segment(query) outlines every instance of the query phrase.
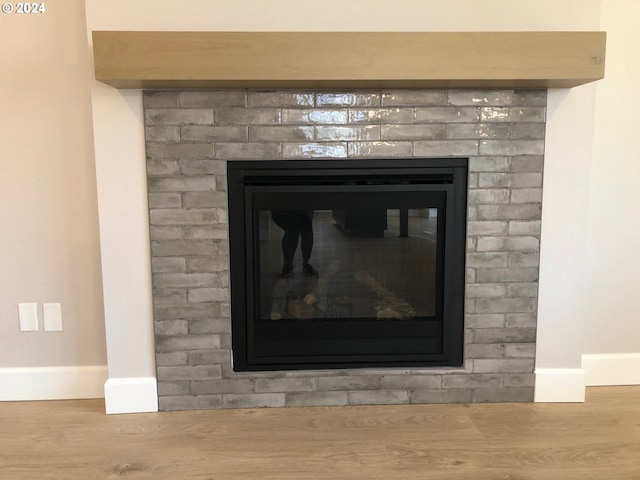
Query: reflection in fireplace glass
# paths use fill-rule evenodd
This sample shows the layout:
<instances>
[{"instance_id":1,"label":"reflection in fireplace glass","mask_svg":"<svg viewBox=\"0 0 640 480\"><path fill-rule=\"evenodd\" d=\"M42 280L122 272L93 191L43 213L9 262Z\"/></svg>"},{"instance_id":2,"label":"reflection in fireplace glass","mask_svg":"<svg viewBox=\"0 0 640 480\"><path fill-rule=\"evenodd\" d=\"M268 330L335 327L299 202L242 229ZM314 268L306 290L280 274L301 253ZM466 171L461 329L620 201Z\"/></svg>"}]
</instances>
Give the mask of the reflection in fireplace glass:
<instances>
[{"instance_id":1,"label":"reflection in fireplace glass","mask_svg":"<svg viewBox=\"0 0 640 480\"><path fill-rule=\"evenodd\" d=\"M260 312L260 321L383 319L414 319L434 316L436 305L435 291L436 271L437 207L420 209L318 210L258 211L258 223Z\"/></svg>"}]
</instances>

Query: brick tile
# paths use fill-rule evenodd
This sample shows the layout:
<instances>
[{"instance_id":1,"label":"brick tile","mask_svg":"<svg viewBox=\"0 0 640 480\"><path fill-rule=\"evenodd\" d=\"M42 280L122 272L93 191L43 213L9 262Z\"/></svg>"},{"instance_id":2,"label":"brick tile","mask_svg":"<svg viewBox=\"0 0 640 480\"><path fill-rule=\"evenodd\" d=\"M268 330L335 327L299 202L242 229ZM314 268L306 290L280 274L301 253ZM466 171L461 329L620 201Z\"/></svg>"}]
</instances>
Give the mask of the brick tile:
<instances>
[{"instance_id":1,"label":"brick tile","mask_svg":"<svg viewBox=\"0 0 640 480\"><path fill-rule=\"evenodd\" d=\"M472 344L474 343L465 345L465 357L469 359L500 359L505 357L505 344L492 344L488 343L484 344Z\"/></svg>"},{"instance_id":2,"label":"brick tile","mask_svg":"<svg viewBox=\"0 0 640 480\"><path fill-rule=\"evenodd\" d=\"M410 403L409 391L395 390L370 390L368 391L352 391L348 393L348 397L349 405L387 405L391 404L395 405L402 404L406 404Z\"/></svg>"},{"instance_id":3,"label":"brick tile","mask_svg":"<svg viewBox=\"0 0 640 480\"><path fill-rule=\"evenodd\" d=\"M259 394L227 394L223 395L223 408L253 408L276 407L283 407L285 404L285 393L261 393Z\"/></svg>"},{"instance_id":4,"label":"brick tile","mask_svg":"<svg viewBox=\"0 0 640 480\"><path fill-rule=\"evenodd\" d=\"M537 322L536 315L535 311L528 313L522 313L510 314L506 315L506 319L505 326L508 327L524 328L529 327L535 327Z\"/></svg>"},{"instance_id":5,"label":"brick tile","mask_svg":"<svg viewBox=\"0 0 640 480\"><path fill-rule=\"evenodd\" d=\"M221 395L205 395L203 396L175 396L159 397L159 409L162 411L198 410L203 409L217 409L222 407Z\"/></svg>"},{"instance_id":6,"label":"brick tile","mask_svg":"<svg viewBox=\"0 0 640 480\"><path fill-rule=\"evenodd\" d=\"M532 282L538 280L538 268L528 267L512 267L508 268L476 268L476 283L482 283L516 282Z\"/></svg>"},{"instance_id":7,"label":"brick tile","mask_svg":"<svg viewBox=\"0 0 640 480\"><path fill-rule=\"evenodd\" d=\"M279 124L281 118L279 109L273 108L254 108L250 109L238 108L221 108L215 110L215 119L216 123L221 125L226 124L253 125L270 125Z\"/></svg>"},{"instance_id":8,"label":"brick tile","mask_svg":"<svg viewBox=\"0 0 640 480\"><path fill-rule=\"evenodd\" d=\"M245 105L245 93L241 91L183 91L179 93L179 103L182 108L219 107L233 107Z\"/></svg>"},{"instance_id":9,"label":"brick tile","mask_svg":"<svg viewBox=\"0 0 640 480\"><path fill-rule=\"evenodd\" d=\"M366 125L364 126L319 126L315 127L316 137L317 141L373 141L380 140L380 126L376 125Z\"/></svg>"},{"instance_id":10,"label":"brick tile","mask_svg":"<svg viewBox=\"0 0 640 480\"><path fill-rule=\"evenodd\" d=\"M472 389L452 388L451 389L437 390L421 390L411 392L410 402L413 404L436 404L459 403L470 403L472 399Z\"/></svg>"},{"instance_id":11,"label":"brick tile","mask_svg":"<svg viewBox=\"0 0 640 480\"><path fill-rule=\"evenodd\" d=\"M529 123L534 122L543 123L545 120L545 109L538 107L523 107L519 106L515 107L494 107L489 106L481 108L481 120L489 122L518 122Z\"/></svg>"},{"instance_id":12,"label":"brick tile","mask_svg":"<svg viewBox=\"0 0 640 480\"><path fill-rule=\"evenodd\" d=\"M520 313L535 312L537 305L536 299L528 298L505 298L503 299L479 299L476 303L476 313Z\"/></svg>"},{"instance_id":13,"label":"brick tile","mask_svg":"<svg viewBox=\"0 0 640 480\"><path fill-rule=\"evenodd\" d=\"M544 152L544 140L481 140L479 149L480 155L504 156L525 155L542 155Z\"/></svg>"},{"instance_id":14,"label":"brick tile","mask_svg":"<svg viewBox=\"0 0 640 480\"><path fill-rule=\"evenodd\" d=\"M160 125L164 126L173 125L187 125L191 124L210 125L214 122L213 109L184 109L161 108L157 109L145 109L145 125Z\"/></svg>"},{"instance_id":15,"label":"brick tile","mask_svg":"<svg viewBox=\"0 0 640 480\"><path fill-rule=\"evenodd\" d=\"M507 296L512 297L527 297L536 298L538 291L538 282L531 283L522 283L510 284L507 286L508 290Z\"/></svg>"},{"instance_id":16,"label":"brick tile","mask_svg":"<svg viewBox=\"0 0 640 480\"><path fill-rule=\"evenodd\" d=\"M189 320L188 327L189 334L229 334L231 331L231 323L228 317L220 316L216 318L210 318Z\"/></svg>"},{"instance_id":17,"label":"brick tile","mask_svg":"<svg viewBox=\"0 0 640 480\"><path fill-rule=\"evenodd\" d=\"M474 342L477 343L493 344L498 343L533 343L536 339L536 332L534 328L502 328L500 329L479 329L474 332Z\"/></svg>"},{"instance_id":18,"label":"brick tile","mask_svg":"<svg viewBox=\"0 0 640 480\"><path fill-rule=\"evenodd\" d=\"M198 176L194 177L188 176L176 176L178 177L166 178L148 178L148 188L150 192L175 192L198 191L206 191L215 190L216 186L215 177L211 176Z\"/></svg>"},{"instance_id":19,"label":"brick tile","mask_svg":"<svg viewBox=\"0 0 640 480\"><path fill-rule=\"evenodd\" d=\"M465 326L468 328L478 329L479 328L501 328L505 326L505 314L473 314L471 315L465 315Z\"/></svg>"},{"instance_id":20,"label":"brick tile","mask_svg":"<svg viewBox=\"0 0 640 480\"><path fill-rule=\"evenodd\" d=\"M491 189L470 189L468 196L468 202L471 204L509 204L511 192L508 188L493 188Z\"/></svg>"},{"instance_id":21,"label":"brick tile","mask_svg":"<svg viewBox=\"0 0 640 480\"><path fill-rule=\"evenodd\" d=\"M306 392L286 393L286 406L298 407L305 406L343 406L348 404L348 396L347 392L339 391L334 391L330 392Z\"/></svg>"},{"instance_id":22,"label":"brick tile","mask_svg":"<svg viewBox=\"0 0 640 480\"><path fill-rule=\"evenodd\" d=\"M277 379L255 379L255 389L256 393L301 392L316 391L316 379L312 378L281 378Z\"/></svg>"},{"instance_id":23,"label":"brick tile","mask_svg":"<svg viewBox=\"0 0 640 480\"><path fill-rule=\"evenodd\" d=\"M447 124L447 138L452 139L490 139L509 138L513 128L509 125L503 124L469 123L467 124Z\"/></svg>"},{"instance_id":24,"label":"brick tile","mask_svg":"<svg viewBox=\"0 0 640 480\"><path fill-rule=\"evenodd\" d=\"M511 172L542 172L544 160L542 155L535 156L520 156L512 158Z\"/></svg>"},{"instance_id":25,"label":"brick tile","mask_svg":"<svg viewBox=\"0 0 640 480\"><path fill-rule=\"evenodd\" d=\"M540 242L537 237L527 236L517 236L513 237L482 237L478 238L477 247L477 251L480 252L535 252L539 251L540 247Z\"/></svg>"},{"instance_id":26,"label":"brick tile","mask_svg":"<svg viewBox=\"0 0 640 480\"><path fill-rule=\"evenodd\" d=\"M153 300L155 305L168 305L187 304L187 293L185 289L177 288L153 288Z\"/></svg>"},{"instance_id":27,"label":"brick tile","mask_svg":"<svg viewBox=\"0 0 640 480\"><path fill-rule=\"evenodd\" d=\"M442 141L435 140L431 141L418 141L414 142L414 155L418 157L441 156L474 156L478 154L478 141L474 140L448 140Z\"/></svg>"},{"instance_id":28,"label":"brick tile","mask_svg":"<svg viewBox=\"0 0 640 480\"><path fill-rule=\"evenodd\" d=\"M342 109L282 109L282 123L285 124L308 125L323 125L344 124L348 123L348 114L346 110Z\"/></svg>"},{"instance_id":29,"label":"brick tile","mask_svg":"<svg viewBox=\"0 0 640 480\"><path fill-rule=\"evenodd\" d=\"M480 205L478 208L478 218L484 220L539 220L541 217L541 204L523 204L521 205Z\"/></svg>"},{"instance_id":30,"label":"brick tile","mask_svg":"<svg viewBox=\"0 0 640 480\"><path fill-rule=\"evenodd\" d=\"M180 127L176 126L150 126L145 128L145 137L147 142L160 143L176 143L180 141Z\"/></svg>"},{"instance_id":31,"label":"brick tile","mask_svg":"<svg viewBox=\"0 0 640 480\"><path fill-rule=\"evenodd\" d=\"M187 365L188 361L188 356L187 352L182 351L178 352L156 353L156 364L159 366L174 366ZM188 383L186 386L186 391L179 394L184 394L188 393Z\"/></svg>"},{"instance_id":32,"label":"brick tile","mask_svg":"<svg viewBox=\"0 0 640 480\"><path fill-rule=\"evenodd\" d=\"M469 171L474 172L493 172L497 173L502 172L509 172L511 165L511 159L508 157L472 157L469 161Z\"/></svg>"},{"instance_id":33,"label":"brick tile","mask_svg":"<svg viewBox=\"0 0 640 480\"><path fill-rule=\"evenodd\" d=\"M447 90L391 90L382 92L382 106L388 107L395 106L445 106L448 102Z\"/></svg>"},{"instance_id":34,"label":"brick tile","mask_svg":"<svg viewBox=\"0 0 640 480\"><path fill-rule=\"evenodd\" d=\"M547 104L547 89L543 90L515 90L513 98L513 106L532 106L545 107Z\"/></svg>"},{"instance_id":35,"label":"brick tile","mask_svg":"<svg viewBox=\"0 0 640 480\"><path fill-rule=\"evenodd\" d=\"M505 297L507 293L507 289L506 285L502 284L475 284L473 285L468 285L466 288L466 294L468 298L500 298Z\"/></svg>"},{"instance_id":36,"label":"brick tile","mask_svg":"<svg viewBox=\"0 0 640 480\"><path fill-rule=\"evenodd\" d=\"M316 107L335 106L343 106L347 107L352 106L365 106L369 107L376 106L380 106L381 100L381 94L377 93L359 93L352 92L348 93L318 93L315 95Z\"/></svg>"},{"instance_id":37,"label":"brick tile","mask_svg":"<svg viewBox=\"0 0 640 480\"><path fill-rule=\"evenodd\" d=\"M203 142L207 143L216 142L232 142L230 141L242 142L247 141L247 127L240 125L227 125L223 126L183 126L179 129L182 142Z\"/></svg>"},{"instance_id":38,"label":"brick tile","mask_svg":"<svg viewBox=\"0 0 640 480\"><path fill-rule=\"evenodd\" d=\"M160 381L157 383L158 387L158 396L162 397L171 396L181 396L190 394L188 381L178 381L172 382L164 381Z\"/></svg>"},{"instance_id":39,"label":"brick tile","mask_svg":"<svg viewBox=\"0 0 640 480\"><path fill-rule=\"evenodd\" d=\"M227 160L238 159L276 159L280 157L281 153L281 148L279 143L226 143L220 142L215 144L214 149L214 158Z\"/></svg>"},{"instance_id":40,"label":"brick tile","mask_svg":"<svg viewBox=\"0 0 640 480\"><path fill-rule=\"evenodd\" d=\"M535 380L535 375L532 373L524 374L504 374L500 376L502 376L503 386L508 388L511 387L533 387Z\"/></svg>"},{"instance_id":41,"label":"brick tile","mask_svg":"<svg viewBox=\"0 0 640 480\"><path fill-rule=\"evenodd\" d=\"M477 359L472 361L474 362L474 373L532 373L534 368L534 359Z\"/></svg>"},{"instance_id":42,"label":"brick tile","mask_svg":"<svg viewBox=\"0 0 640 480\"><path fill-rule=\"evenodd\" d=\"M188 323L184 320L167 320L163 321L155 321L154 326L155 334L158 335L170 336L185 335L188 333Z\"/></svg>"},{"instance_id":43,"label":"brick tile","mask_svg":"<svg viewBox=\"0 0 640 480\"><path fill-rule=\"evenodd\" d=\"M282 92L259 92L251 91L247 93L247 107L274 107L278 108L289 107L310 107L314 106L314 93Z\"/></svg>"},{"instance_id":44,"label":"brick tile","mask_svg":"<svg viewBox=\"0 0 640 480\"><path fill-rule=\"evenodd\" d=\"M381 138L384 140L447 140L447 130L445 124L391 124L381 126Z\"/></svg>"},{"instance_id":45,"label":"brick tile","mask_svg":"<svg viewBox=\"0 0 640 480\"><path fill-rule=\"evenodd\" d=\"M535 343L513 343L505 346L505 356L508 358L535 358L536 348Z\"/></svg>"},{"instance_id":46,"label":"brick tile","mask_svg":"<svg viewBox=\"0 0 640 480\"><path fill-rule=\"evenodd\" d=\"M375 141L377 142L352 142L348 144L348 155L351 157L374 157L378 156L383 157L410 157L413 150L413 146L411 142Z\"/></svg>"},{"instance_id":47,"label":"brick tile","mask_svg":"<svg viewBox=\"0 0 640 480\"><path fill-rule=\"evenodd\" d=\"M493 389L484 389L480 388L473 391L473 402L479 403L496 402L494 403L515 402L533 402L534 391L533 387L523 387L521 388L503 388L495 390Z\"/></svg>"},{"instance_id":48,"label":"brick tile","mask_svg":"<svg viewBox=\"0 0 640 480\"><path fill-rule=\"evenodd\" d=\"M348 122L357 124L362 123L383 124L391 124L414 123L414 110L411 108L382 108L360 109L357 108L349 110Z\"/></svg>"},{"instance_id":49,"label":"brick tile","mask_svg":"<svg viewBox=\"0 0 640 480\"><path fill-rule=\"evenodd\" d=\"M178 351L201 350L221 348L221 340L220 335L188 335L190 336L172 337L164 337L156 336L156 352L171 352Z\"/></svg>"},{"instance_id":50,"label":"brick tile","mask_svg":"<svg viewBox=\"0 0 640 480\"><path fill-rule=\"evenodd\" d=\"M483 268L496 267L506 267L508 260L508 253L482 253L475 253L467 255L467 266L472 267L479 267ZM481 237L478 239L482 239L485 237Z\"/></svg>"},{"instance_id":51,"label":"brick tile","mask_svg":"<svg viewBox=\"0 0 640 480\"><path fill-rule=\"evenodd\" d=\"M143 103L145 109L162 108L177 108L179 104L178 99L178 92L156 91L145 91L143 94Z\"/></svg>"},{"instance_id":52,"label":"brick tile","mask_svg":"<svg viewBox=\"0 0 640 480\"><path fill-rule=\"evenodd\" d=\"M208 207L212 207L227 208L227 192L211 191L200 192L185 192L182 197L183 206L188 209Z\"/></svg>"},{"instance_id":53,"label":"brick tile","mask_svg":"<svg viewBox=\"0 0 640 480\"><path fill-rule=\"evenodd\" d=\"M189 304L185 305L156 305L154 309L156 321L182 319L208 319L219 316L219 305L215 304Z\"/></svg>"},{"instance_id":54,"label":"brick tile","mask_svg":"<svg viewBox=\"0 0 640 480\"><path fill-rule=\"evenodd\" d=\"M331 377L319 377L317 380L317 391L353 390L359 390L380 389L380 376L333 376Z\"/></svg>"},{"instance_id":55,"label":"brick tile","mask_svg":"<svg viewBox=\"0 0 640 480\"><path fill-rule=\"evenodd\" d=\"M469 221L467 227L467 235L502 235L508 233L508 223L503 221Z\"/></svg>"},{"instance_id":56,"label":"brick tile","mask_svg":"<svg viewBox=\"0 0 640 480\"><path fill-rule=\"evenodd\" d=\"M188 365L201 365L228 364L230 363L231 353L229 350L220 350L218 349L214 350L208 349L210 350L193 350L186 352L188 356Z\"/></svg>"},{"instance_id":57,"label":"brick tile","mask_svg":"<svg viewBox=\"0 0 640 480\"><path fill-rule=\"evenodd\" d=\"M343 158L347 157L347 142L327 142L325 143L288 143L283 145L283 158Z\"/></svg>"},{"instance_id":58,"label":"brick tile","mask_svg":"<svg viewBox=\"0 0 640 480\"><path fill-rule=\"evenodd\" d=\"M289 142L313 140L314 138L314 128L310 126L251 126L249 129L249 142Z\"/></svg>"},{"instance_id":59,"label":"brick tile","mask_svg":"<svg viewBox=\"0 0 640 480\"><path fill-rule=\"evenodd\" d=\"M509 253L508 266L511 267L538 267L539 263L539 257L540 257L538 252L531 252L523 253L519 252Z\"/></svg>"},{"instance_id":60,"label":"brick tile","mask_svg":"<svg viewBox=\"0 0 640 480\"><path fill-rule=\"evenodd\" d=\"M221 374L221 370L219 366L159 366L157 369L158 380L162 381L187 380L203 380L216 378L220 378Z\"/></svg>"},{"instance_id":61,"label":"brick tile","mask_svg":"<svg viewBox=\"0 0 640 480\"><path fill-rule=\"evenodd\" d=\"M420 376L396 375L384 375L381 379L381 390L419 390L441 388L442 384L442 376L435 374L431 376L424 375Z\"/></svg>"},{"instance_id":62,"label":"brick tile","mask_svg":"<svg viewBox=\"0 0 640 480\"><path fill-rule=\"evenodd\" d=\"M511 105L513 98L513 90L459 90L449 90L448 97L449 104L459 106L498 106Z\"/></svg>"},{"instance_id":63,"label":"brick tile","mask_svg":"<svg viewBox=\"0 0 640 480\"><path fill-rule=\"evenodd\" d=\"M156 257L167 256L209 255L215 254L218 249L218 245L216 241L210 240L169 240L165 241L152 241L151 246L151 254ZM206 223L204 219L201 223ZM173 223L179 223L177 220ZM210 217L204 216L205 219Z\"/></svg>"},{"instance_id":64,"label":"brick tile","mask_svg":"<svg viewBox=\"0 0 640 480\"><path fill-rule=\"evenodd\" d=\"M252 393L254 384L253 380L247 379L217 379L213 380L206 380L190 381L190 392L195 395L229 394L243 394Z\"/></svg>"},{"instance_id":65,"label":"brick tile","mask_svg":"<svg viewBox=\"0 0 640 480\"><path fill-rule=\"evenodd\" d=\"M443 387L446 389L462 389L485 388L492 388L496 389L501 387L502 382L500 375L482 374L470 374L468 375L445 375L443 378Z\"/></svg>"},{"instance_id":66,"label":"brick tile","mask_svg":"<svg viewBox=\"0 0 640 480\"><path fill-rule=\"evenodd\" d=\"M441 123L445 122L468 123L477 123L480 119L479 109L475 107L433 107L429 108L419 107L415 109L415 121L418 123L430 123L434 122Z\"/></svg>"}]
</instances>

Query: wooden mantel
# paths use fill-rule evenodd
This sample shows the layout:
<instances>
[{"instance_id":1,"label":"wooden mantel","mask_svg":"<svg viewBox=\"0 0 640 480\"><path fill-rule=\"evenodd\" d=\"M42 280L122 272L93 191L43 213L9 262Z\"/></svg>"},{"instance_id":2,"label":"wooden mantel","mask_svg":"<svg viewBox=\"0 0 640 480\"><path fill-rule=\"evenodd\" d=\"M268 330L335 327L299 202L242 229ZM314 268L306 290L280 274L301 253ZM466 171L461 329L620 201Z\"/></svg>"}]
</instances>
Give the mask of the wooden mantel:
<instances>
[{"instance_id":1,"label":"wooden mantel","mask_svg":"<svg viewBox=\"0 0 640 480\"><path fill-rule=\"evenodd\" d=\"M94 31L93 40L96 79L118 88L369 88L569 88L604 78L606 33L602 32L510 32L420 33L383 32L375 33L335 32L178 32Z\"/></svg>"}]
</instances>

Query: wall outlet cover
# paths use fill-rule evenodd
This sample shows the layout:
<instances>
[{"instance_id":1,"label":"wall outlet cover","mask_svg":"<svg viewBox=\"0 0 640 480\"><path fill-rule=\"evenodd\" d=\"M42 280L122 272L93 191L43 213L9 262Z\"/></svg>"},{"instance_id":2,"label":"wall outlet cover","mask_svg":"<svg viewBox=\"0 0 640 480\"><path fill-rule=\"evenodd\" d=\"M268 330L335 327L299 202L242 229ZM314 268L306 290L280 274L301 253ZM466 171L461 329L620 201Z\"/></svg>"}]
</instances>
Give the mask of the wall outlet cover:
<instances>
[{"instance_id":1,"label":"wall outlet cover","mask_svg":"<svg viewBox=\"0 0 640 480\"><path fill-rule=\"evenodd\" d=\"M19 325L20 331L26 332L27 331L38 331L38 318L37 303L18 303L19 321Z\"/></svg>"},{"instance_id":2,"label":"wall outlet cover","mask_svg":"<svg viewBox=\"0 0 640 480\"><path fill-rule=\"evenodd\" d=\"M62 331L62 312L60 303L44 303L43 306L43 315L44 331Z\"/></svg>"}]
</instances>

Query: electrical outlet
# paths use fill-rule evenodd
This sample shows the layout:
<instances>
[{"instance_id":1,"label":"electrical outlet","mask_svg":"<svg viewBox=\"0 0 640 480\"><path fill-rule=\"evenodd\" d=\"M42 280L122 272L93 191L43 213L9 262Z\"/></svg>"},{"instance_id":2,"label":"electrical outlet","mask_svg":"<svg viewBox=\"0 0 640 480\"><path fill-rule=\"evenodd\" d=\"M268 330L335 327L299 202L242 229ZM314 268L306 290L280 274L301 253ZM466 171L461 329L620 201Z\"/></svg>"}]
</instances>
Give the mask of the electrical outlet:
<instances>
[{"instance_id":1,"label":"electrical outlet","mask_svg":"<svg viewBox=\"0 0 640 480\"><path fill-rule=\"evenodd\" d=\"M44 303L43 306L43 315L44 331L62 331L62 312L60 303Z\"/></svg>"},{"instance_id":2,"label":"electrical outlet","mask_svg":"<svg viewBox=\"0 0 640 480\"><path fill-rule=\"evenodd\" d=\"M38 331L38 318L37 303L18 303L19 319L19 325L20 331Z\"/></svg>"}]
</instances>

